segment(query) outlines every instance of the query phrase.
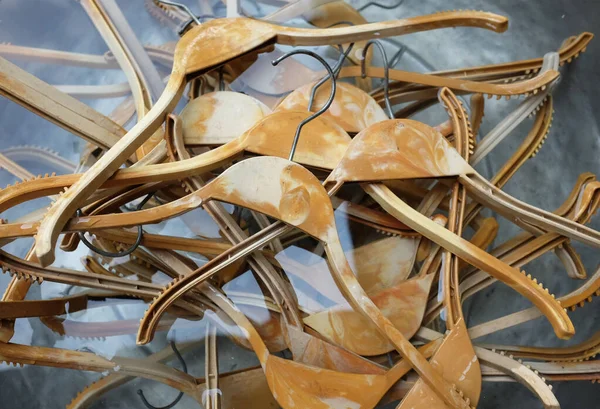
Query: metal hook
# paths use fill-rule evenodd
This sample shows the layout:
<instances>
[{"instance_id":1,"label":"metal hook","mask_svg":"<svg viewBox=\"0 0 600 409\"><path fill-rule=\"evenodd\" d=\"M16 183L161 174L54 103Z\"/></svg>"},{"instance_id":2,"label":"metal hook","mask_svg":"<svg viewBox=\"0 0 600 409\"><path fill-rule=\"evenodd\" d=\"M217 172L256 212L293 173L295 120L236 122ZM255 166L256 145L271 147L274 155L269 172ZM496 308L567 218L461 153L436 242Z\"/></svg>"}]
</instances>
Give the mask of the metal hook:
<instances>
[{"instance_id":1,"label":"metal hook","mask_svg":"<svg viewBox=\"0 0 600 409\"><path fill-rule=\"evenodd\" d=\"M293 50L273 61L271 65L276 66L285 59L296 54L302 54L310 56L319 61L327 70L332 82L330 97L321 109L301 122L297 127L290 153L289 160L292 161L296 149L302 127L306 124L322 114L330 107L334 99L337 86L335 76L332 69L322 57L312 51L304 50Z\"/></svg>"},{"instance_id":2,"label":"metal hook","mask_svg":"<svg viewBox=\"0 0 600 409\"><path fill-rule=\"evenodd\" d=\"M355 43L351 43L345 52L340 44L340 47L339 45L341 54L333 70L336 80L341 70L343 63L349 54L353 47ZM311 111L315 96L318 89L325 82L330 77L326 75L314 85L309 96L308 107L307 106L308 111Z\"/></svg>"},{"instance_id":3,"label":"metal hook","mask_svg":"<svg viewBox=\"0 0 600 409\"><path fill-rule=\"evenodd\" d=\"M165 406L159 407L154 406L149 403L146 398L143 391L140 389L138 389L137 392L145 406L149 409L169 409L173 407L180 401L184 394L183 392L180 392L178 396L169 404ZM182 367L183 372L187 373L187 366L183 358L178 350L174 341L170 341L171 348L172 348Z\"/></svg>"},{"instance_id":4,"label":"metal hook","mask_svg":"<svg viewBox=\"0 0 600 409\"><path fill-rule=\"evenodd\" d=\"M190 19L182 25L178 32L178 33L181 37L188 29L191 24L195 22L195 20L194 19ZM216 17L215 15L211 14L205 14L203 15L199 15L198 14L197 19L202 20L200 21L207 19L215 19Z\"/></svg>"},{"instance_id":5,"label":"metal hook","mask_svg":"<svg viewBox=\"0 0 600 409\"><path fill-rule=\"evenodd\" d=\"M387 58L384 47L382 45L378 40L369 40L362 51L361 70L361 74L362 78L366 78L366 54L370 46L374 44L378 47L382 55L384 67L384 95L386 108L389 118L393 119L394 117L390 102L388 89L389 81L389 67Z\"/></svg>"},{"instance_id":6,"label":"metal hook","mask_svg":"<svg viewBox=\"0 0 600 409\"><path fill-rule=\"evenodd\" d=\"M391 10L396 8L400 6L405 1L403 0L399 0L398 3L391 5L387 5L379 3L372 1L357 9L358 12L362 11L367 8L371 6L375 6L380 8L382 9Z\"/></svg>"},{"instance_id":7,"label":"metal hook","mask_svg":"<svg viewBox=\"0 0 600 409\"><path fill-rule=\"evenodd\" d=\"M115 253L106 251L96 247L85 238L84 232L78 232L78 235L81 242L92 251L105 257L115 258L120 257L126 256L130 254L134 251L140 246L143 234L143 229L141 225L138 228L138 234L135 242L131 247L124 251ZM154 194L155 193L149 193L142 201L137 207L136 210L141 210L143 206L147 203ZM81 217L82 213L80 208L77 211L77 216Z\"/></svg>"},{"instance_id":8,"label":"metal hook","mask_svg":"<svg viewBox=\"0 0 600 409\"><path fill-rule=\"evenodd\" d=\"M180 3L175 2L168 0L155 0L161 3L167 5L173 6L181 9L185 11L197 25L200 25L201 23L200 19L195 15L187 5Z\"/></svg>"}]
</instances>

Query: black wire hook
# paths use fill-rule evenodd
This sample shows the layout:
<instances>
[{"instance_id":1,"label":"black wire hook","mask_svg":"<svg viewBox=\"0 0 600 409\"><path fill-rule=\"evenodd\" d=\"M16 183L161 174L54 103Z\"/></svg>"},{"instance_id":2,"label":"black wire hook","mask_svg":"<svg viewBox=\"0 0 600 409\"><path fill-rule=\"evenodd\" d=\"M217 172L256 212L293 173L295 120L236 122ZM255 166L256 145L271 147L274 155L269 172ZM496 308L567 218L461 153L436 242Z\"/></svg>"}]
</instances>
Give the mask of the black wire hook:
<instances>
[{"instance_id":1,"label":"black wire hook","mask_svg":"<svg viewBox=\"0 0 600 409\"><path fill-rule=\"evenodd\" d=\"M388 88L389 84L389 67L387 57L383 45L377 40L369 40L362 51L361 70L361 74L362 78L366 78L366 54L370 46L374 44L378 47L382 55L384 67L384 85L383 83L385 103L387 112L390 119L393 119L394 117L389 97L389 92Z\"/></svg>"},{"instance_id":2,"label":"black wire hook","mask_svg":"<svg viewBox=\"0 0 600 409\"><path fill-rule=\"evenodd\" d=\"M341 54L333 70L336 81L338 77L344 62L347 57L352 49L355 43L351 43L345 52L340 44L340 47L339 45ZM307 109L311 111L315 96L318 89L330 76L326 75L314 85L311 91L309 98Z\"/></svg>"},{"instance_id":3,"label":"black wire hook","mask_svg":"<svg viewBox=\"0 0 600 409\"><path fill-rule=\"evenodd\" d=\"M190 19L182 25L180 29L178 30L178 34L181 36L186 32L192 23L196 23L194 19ZM195 16L200 20L210 19L214 19L217 17L213 14L204 14L202 15Z\"/></svg>"},{"instance_id":4,"label":"black wire hook","mask_svg":"<svg viewBox=\"0 0 600 409\"><path fill-rule=\"evenodd\" d=\"M134 251L140 246L143 234L143 229L141 225L138 228L138 234L136 240L132 246L126 250L119 252L109 252L99 248L95 246L91 243L85 238L84 232L78 232L78 235L81 242L92 251L105 257L115 258L120 257L126 256L130 254ZM155 193L149 193L142 201L137 207L136 210L141 210L146 203L150 200ZM77 216L81 217L82 213L80 208L77 211Z\"/></svg>"},{"instance_id":5,"label":"black wire hook","mask_svg":"<svg viewBox=\"0 0 600 409\"><path fill-rule=\"evenodd\" d=\"M387 5L379 3L372 1L357 9L358 12L362 11L367 8L371 6L375 6L380 8L382 9L391 10L396 8L400 6L404 1L405 0L400 0L395 4L391 5Z\"/></svg>"},{"instance_id":6,"label":"black wire hook","mask_svg":"<svg viewBox=\"0 0 600 409\"><path fill-rule=\"evenodd\" d=\"M298 126L295 134L290 153L289 160L292 161L298 142L301 130L303 126L322 114L328 109L334 100L336 89L337 89L335 76L332 69L326 61L320 55L308 50L293 50L273 61L271 65L276 66L285 59L296 54L302 54L310 56L319 61L327 70L332 82L330 97L321 109L302 121Z\"/></svg>"},{"instance_id":7,"label":"black wire hook","mask_svg":"<svg viewBox=\"0 0 600 409\"><path fill-rule=\"evenodd\" d=\"M149 409L169 409L173 407L180 401L184 394L183 392L179 392L179 395L169 404L165 406L159 407L154 406L148 402L142 390L138 388L137 392L145 406ZM183 358L178 350L174 341L170 341L171 348L172 348L182 367L183 372L187 373L187 366Z\"/></svg>"},{"instance_id":8,"label":"black wire hook","mask_svg":"<svg viewBox=\"0 0 600 409\"><path fill-rule=\"evenodd\" d=\"M168 0L155 0L160 3L176 7L185 11L197 25L200 25L201 23L200 19L195 15L187 5L180 3L175 2Z\"/></svg>"}]
</instances>

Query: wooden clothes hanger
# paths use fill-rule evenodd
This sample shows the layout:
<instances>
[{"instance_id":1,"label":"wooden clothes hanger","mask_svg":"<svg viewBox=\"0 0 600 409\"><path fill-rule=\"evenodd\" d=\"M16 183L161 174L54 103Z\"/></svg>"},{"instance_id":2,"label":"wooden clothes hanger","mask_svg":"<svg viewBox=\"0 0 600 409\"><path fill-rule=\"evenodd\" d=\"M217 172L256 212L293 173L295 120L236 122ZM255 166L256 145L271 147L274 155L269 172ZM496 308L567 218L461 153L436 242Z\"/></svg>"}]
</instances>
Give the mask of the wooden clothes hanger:
<instances>
[{"instance_id":1,"label":"wooden clothes hanger","mask_svg":"<svg viewBox=\"0 0 600 409\"><path fill-rule=\"evenodd\" d=\"M4 59L0 57L0 72L3 78L0 88L0 94L55 124L97 146L108 149L115 145L126 132L123 128L110 119L77 100L57 90L53 87Z\"/></svg>"},{"instance_id":2,"label":"wooden clothes hanger","mask_svg":"<svg viewBox=\"0 0 600 409\"><path fill-rule=\"evenodd\" d=\"M485 81L498 83L520 81L528 78L540 70L542 63L542 58L476 67L466 67L454 70L435 72L429 74L478 81ZM417 88L413 85L400 82L395 82L390 85L390 93L392 101L396 102L412 100L423 98L413 105L399 111L399 118L406 117L412 113L429 105L436 97L434 90L428 90L423 87ZM571 62L583 52L593 37L592 33L583 33L578 36L567 39L558 51L560 56L560 66ZM373 93L373 97L379 102L383 102L383 90L378 90Z\"/></svg>"},{"instance_id":3,"label":"wooden clothes hanger","mask_svg":"<svg viewBox=\"0 0 600 409\"><path fill-rule=\"evenodd\" d=\"M139 377L160 382L173 387L189 395L200 404L202 401L202 390L198 387L197 378L165 365L150 361L123 357L114 357L110 360L91 353L64 349L0 343L0 360L12 363L14 365L36 365L84 370L96 372L119 371L121 375Z\"/></svg>"},{"instance_id":4,"label":"wooden clothes hanger","mask_svg":"<svg viewBox=\"0 0 600 409\"><path fill-rule=\"evenodd\" d=\"M231 167L201 190L196 192L197 196L209 194L211 198L235 203L286 221L302 229L308 229L307 233L328 241L326 248L333 273L344 282L355 282L355 275L346 267L340 273L335 264L345 263L345 256L337 254L339 248L332 219L328 220L324 210L332 207L328 198L317 199L316 194L322 195L326 192L317 190L318 182L312 175L299 166L278 158L262 157L249 159ZM149 339L161 313L178 295L202 282L226 263L231 262L265 242L265 232L275 234L288 228L284 225L276 224L265 230L259 240L256 235L249 239L253 246L240 247L241 252L237 252L237 248L231 252L224 253L202 268L208 273L199 277L193 274L174 281L150 307L141 324L138 340L144 342ZM268 162L270 185L273 185L275 171L283 173L282 187L275 183L274 187L276 196L271 198L257 197L260 207L249 201L253 194L242 186L248 186L243 176L255 178L263 172ZM376 308L367 310L371 316L377 314L382 329L390 336L397 348L401 348L405 354L415 348L390 324L382 324L387 321ZM450 395L447 400L451 402L457 398L457 406L462 406L457 392L448 385L445 394ZM319 208L316 227L311 225L315 223L308 218L316 208ZM437 379L430 384L444 385L446 383L434 373L428 379ZM229 183L242 184L234 190L224 187L224 179ZM357 284L346 289L342 287L342 291L363 292ZM364 295L357 303L370 305L371 301ZM417 357L420 366L428 368L425 360ZM313 179L311 190L306 190L306 183ZM262 184L266 188L269 181L265 180ZM262 170L257 173L253 168ZM219 263L219 267L210 268Z\"/></svg>"},{"instance_id":5,"label":"wooden clothes hanger","mask_svg":"<svg viewBox=\"0 0 600 409\"><path fill-rule=\"evenodd\" d=\"M261 102L244 94L228 91L219 91L201 95L195 99L191 100L181 112L181 118L183 126L183 133L186 145L222 145L234 139L243 134L272 111Z\"/></svg>"},{"instance_id":6,"label":"wooden clothes hanger","mask_svg":"<svg viewBox=\"0 0 600 409\"><path fill-rule=\"evenodd\" d=\"M348 400L360 402L365 408L374 407L384 393L404 374L409 370L409 366L404 363L398 363L392 370L385 372L378 370L372 365L368 367L370 371L368 375L363 372L348 374L336 372L326 369L318 369L290 361L287 361L269 354L261 338L246 317L224 296L210 284L205 283L206 295L209 299L226 312L242 330L252 345L260 361L273 394L283 407L294 407L301 402L307 407L318 407L322 399L333 398L342 393L349 395ZM366 397L360 397L355 390L366 381L376 392ZM321 386L316 392L313 384L307 381L315 376L319 376ZM303 334L294 328L288 328L291 332L288 336L293 339L299 337ZM182 272L184 278L191 272L190 268L180 264L178 270ZM437 344L433 343L425 346L424 353L429 354L436 348ZM303 363L307 359L314 362L315 356L306 357L307 349L299 357ZM305 380L299 384L294 383L289 384L291 378ZM283 393L283 386L293 389L294 393ZM295 357L299 354L293 349L297 343L292 342L291 347ZM356 367L349 366L347 361L346 368L356 370ZM352 358L346 354L346 359ZM353 388L348 389L349 383ZM329 361L327 367L332 366ZM327 388L321 387L328 384Z\"/></svg>"},{"instance_id":7,"label":"wooden clothes hanger","mask_svg":"<svg viewBox=\"0 0 600 409\"><path fill-rule=\"evenodd\" d=\"M443 343L431 358L431 363L440 369L445 379L454 383L464 396L467 405L477 406L481 390L481 374L478 361L467 332L460 299L458 258L448 250L444 250L443 254L444 260L440 274L440 286L442 290L446 325L447 329ZM440 92L440 99L444 99L453 124L455 148L464 160L468 161L471 148L470 142L472 134L466 114L455 95L445 89ZM466 202L466 189L458 182L454 182L451 193L448 221L448 229L458 237L462 236L464 210ZM397 408L428 407L445 407L444 403L435 397L423 380L419 379L415 385Z\"/></svg>"},{"instance_id":8,"label":"wooden clothes hanger","mask_svg":"<svg viewBox=\"0 0 600 409\"><path fill-rule=\"evenodd\" d=\"M522 122L534 112L540 108L550 93L553 86L552 84L550 87L529 97L524 101L510 114L506 117L484 137L480 140L474 154L469 162L474 166L478 163L507 136L513 130ZM559 64L559 56L557 52L545 54L542 66L538 75L543 75L543 73L552 70L557 71Z\"/></svg>"},{"instance_id":9,"label":"wooden clothes hanger","mask_svg":"<svg viewBox=\"0 0 600 409\"><path fill-rule=\"evenodd\" d=\"M338 349L331 351L333 347L316 338L310 337L289 324L286 328L288 342L295 358L307 364L316 365L326 365L325 368L337 370L347 370L351 369L355 371L359 368L364 367L364 362L358 361L352 355L348 355L345 351ZM183 159L187 158L183 144L180 132L177 132L177 126L173 126L173 140L174 150L179 153L179 157ZM279 296L288 304L292 302L290 297L286 297L284 293ZM260 275L266 280L274 275L267 272L267 275ZM324 361L322 360L322 353L332 358ZM276 291L282 286L272 286L272 291ZM216 204L208 203L207 206L215 206ZM201 184L195 184L196 188L201 187ZM314 350L321 351L321 354L315 353ZM288 319L292 324L294 320ZM292 337L291 333L295 334Z\"/></svg>"},{"instance_id":10,"label":"wooden clothes hanger","mask_svg":"<svg viewBox=\"0 0 600 409\"><path fill-rule=\"evenodd\" d=\"M54 259L54 246L60 232L68 220L81 204L83 199L99 188L125 161L163 122L165 114L173 108L182 93L186 80L198 75L247 52L274 43L293 45L316 45L333 44L368 39L378 32L380 36L400 35L429 29L463 25L476 26L502 31L506 29L506 19L488 13L466 12L452 12L432 16L418 17L387 23L377 23L349 28L336 28L325 30L310 30L277 26L262 22L243 18L214 20L190 30L179 42L176 50L173 70L165 90L150 112L124 136L73 186L57 201L47 213L36 236L36 254L42 265L49 265Z\"/></svg>"},{"instance_id":11,"label":"wooden clothes hanger","mask_svg":"<svg viewBox=\"0 0 600 409\"><path fill-rule=\"evenodd\" d=\"M464 172L466 162L441 138L435 138L436 143L426 142L435 134L425 125L409 120L390 120L373 126L362 132L354 138L344 158L325 182L335 182L337 188L347 181L369 181L394 179L398 177L420 177L447 176ZM490 255L474 247L465 241L449 233L440 226L419 214L396 197L383 185L362 185L366 190L384 209L434 242L451 251L471 264L479 264L483 261L487 266L481 268L493 275L500 274L514 289L529 297L536 306L547 312L559 337L568 337L573 330L564 312L548 294L517 271L490 259ZM411 150L416 148L421 152L429 152L429 158L446 158L442 161L422 163L422 155L410 155ZM421 139L418 149L415 145L408 146L412 131L415 135L415 141ZM371 155L376 156L377 168L370 159ZM527 287L534 291L523 291ZM415 131L410 130L414 123ZM502 268L502 274L497 268Z\"/></svg>"},{"instance_id":12,"label":"wooden clothes hanger","mask_svg":"<svg viewBox=\"0 0 600 409\"><path fill-rule=\"evenodd\" d=\"M598 246L600 233L565 219L525 204L503 193L480 176L449 147L442 137L429 127L411 120L396 120L378 123L361 132L361 139L354 138L349 148L363 153L366 160L361 160L364 156L358 155L344 158L338 167L328 178L329 182L386 180L390 179L444 177L459 175L459 181L466 186L468 191L476 200L497 211L505 217L527 230L531 224L547 231L553 231L593 246ZM414 143L418 140L428 154L427 163L420 156L413 156L408 153L414 150L416 145L408 146L407 139ZM374 166L373 158L377 157L378 164L388 156L392 170L382 166ZM393 141L389 135L394 133L396 139L400 133L405 133L405 139ZM418 131L408 131L413 125ZM436 158L445 158L435 163Z\"/></svg>"},{"instance_id":13,"label":"wooden clothes hanger","mask_svg":"<svg viewBox=\"0 0 600 409\"><path fill-rule=\"evenodd\" d=\"M337 86L336 96L330 108L325 113L323 117L334 121L348 133L356 133L368 126L374 123L387 119L387 117L385 113L372 97L361 89L349 83L339 82ZM299 110L303 111L307 109L309 102L311 91L316 83L309 83L302 87L297 89L284 98L276 107L275 111ZM317 91L312 111L315 112L322 108L326 101L330 90L330 86L324 86Z\"/></svg>"},{"instance_id":14,"label":"wooden clothes hanger","mask_svg":"<svg viewBox=\"0 0 600 409\"><path fill-rule=\"evenodd\" d=\"M407 373L410 368L405 362L400 362L388 371L382 374L355 374L338 372L309 366L280 358L269 353L258 334L251 324L228 299L212 286L211 290L211 300L224 310L237 325L243 330L254 349L260 362L273 396L283 408L303 407L310 408L325 408L328 401L342 399L345 405L359 405L364 408L374 408L386 391L399 380L402 375ZM422 352L428 355L436 348L438 344L429 344L422 348ZM370 394L364 394L364 387L369 387ZM315 387L315 381L320 387Z\"/></svg>"}]
</instances>

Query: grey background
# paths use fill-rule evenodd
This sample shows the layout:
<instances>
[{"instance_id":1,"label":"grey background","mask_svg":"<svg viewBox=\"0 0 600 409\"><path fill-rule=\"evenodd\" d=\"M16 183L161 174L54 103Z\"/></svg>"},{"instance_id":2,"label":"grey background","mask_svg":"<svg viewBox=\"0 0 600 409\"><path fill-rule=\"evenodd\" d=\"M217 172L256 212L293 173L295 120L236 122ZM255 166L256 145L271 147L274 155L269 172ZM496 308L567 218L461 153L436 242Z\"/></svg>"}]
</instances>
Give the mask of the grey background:
<instances>
[{"instance_id":1,"label":"grey background","mask_svg":"<svg viewBox=\"0 0 600 409\"><path fill-rule=\"evenodd\" d=\"M435 68L445 69L538 57L557 49L565 38L586 31L594 32L598 25L598 2L585 0L493 1L420 1L408 0L392 11L370 7L363 14L371 21L418 15L448 9L483 9L510 17L510 30L502 34L463 28L435 31L402 37L401 41ZM595 38L581 58L562 69L562 81L555 93L555 117L548 140L536 157L525 164L503 189L520 200L553 211L566 198L579 174L588 171L600 175L600 134L597 120L600 42ZM69 0L0 0L0 41L29 46L99 54L108 49L78 2ZM0 364L0 405L3 409L64 407L80 389L100 375L96 374L31 366L17 369ZM0 98L0 150L19 145L37 145L49 148L77 164L82 145L79 139L7 100ZM594 333L600 311L597 300L570 314L578 333L568 342L557 340L546 320L540 319L495 334L480 341L497 343L548 346L565 346L583 341ZM86 347L107 354L144 355L165 345L165 336L160 337L147 349L135 348L133 336L94 341L55 337L39 320L18 320L18 335L13 342L72 348ZM530 306L528 302L503 285L496 284L464 303L469 325L477 324ZM20 66L51 84L107 84L126 81L118 70L104 71L30 63L16 62ZM501 384L484 383L479 408L531 408L542 406L525 387L515 383ZM143 407L134 393L141 384L156 405L165 405L176 393L161 385L144 381L136 381L107 394L94 404L93 408L118 408ZM158 24L147 12L141 0L119 0L119 5L143 43L157 44L178 39L171 30ZM580 286L581 282L568 279L561 264L553 254L548 254L524 267L558 296ZM597 408L600 395L598 386L587 382L554 383L554 390L563 408ZM528 121L518 128L478 169L488 177L509 157L532 124ZM253 356L220 339L220 365L223 372L257 363ZM515 106L516 102L486 100L486 113L482 127L484 134ZM597 250L574 244L591 276L598 265ZM201 346L185 356L192 374L203 375L203 350ZM45 284L31 288L29 298L54 296L60 288ZM42 199L9 211L1 217L12 219L45 204ZM109 113L119 99L84 101L105 114ZM81 268L78 259L85 251L61 255L57 264ZM516 227L502 220L498 243L519 232ZM195 330L175 335L177 339L203 339L203 322ZM34 174L52 171L45 164L34 162L20 162ZM30 242L22 239L6 248L22 257ZM400 62L399 67L416 70L420 67L409 56ZM2 186L17 180L5 171L0 171L0 182ZM177 407L198 407L191 399L185 397ZM9 277L0 276L0 288L5 289ZM134 317L142 311L139 306L128 311ZM198 2L190 0L186 3L198 11ZM596 218L591 227L600 228L600 222ZM441 114L435 110L429 114L432 118ZM365 3L353 1L355 6Z\"/></svg>"}]
</instances>

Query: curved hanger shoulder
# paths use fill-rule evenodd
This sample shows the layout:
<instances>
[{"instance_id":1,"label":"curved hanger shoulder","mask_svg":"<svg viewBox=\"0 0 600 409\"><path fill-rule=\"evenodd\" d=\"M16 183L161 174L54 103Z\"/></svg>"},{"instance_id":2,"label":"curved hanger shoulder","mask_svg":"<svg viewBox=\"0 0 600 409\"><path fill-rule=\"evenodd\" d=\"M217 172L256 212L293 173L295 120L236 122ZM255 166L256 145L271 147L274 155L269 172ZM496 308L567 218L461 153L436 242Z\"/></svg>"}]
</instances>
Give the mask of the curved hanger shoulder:
<instances>
[{"instance_id":1,"label":"curved hanger shoulder","mask_svg":"<svg viewBox=\"0 0 600 409\"><path fill-rule=\"evenodd\" d=\"M183 134L186 145L222 145L240 136L268 114L270 110L259 101L245 94L227 91L221 91L204 94L190 101L181 112L181 118Z\"/></svg>"},{"instance_id":2,"label":"curved hanger shoulder","mask_svg":"<svg viewBox=\"0 0 600 409\"><path fill-rule=\"evenodd\" d=\"M468 164L435 129L417 121L405 119L396 119L377 123L359 133L352 141L347 152L352 152L351 156L346 154L326 181L346 182L361 181L376 181L398 179L408 179L457 176L461 174L469 174L474 171Z\"/></svg>"},{"instance_id":3,"label":"curved hanger shoulder","mask_svg":"<svg viewBox=\"0 0 600 409\"><path fill-rule=\"evenodd\" d=\"M353 85L343 82L338 82L336 94L334 99L330 107L322 116L332 120L344 128L345 132L356 133L375 123L388 119L384 111L375 101L371 96L361 89ZM297 89L284 98L275 109L275 111L292 110L305 110L307 109L311 91L315 83L309 83ZM330 84L323 84L316 93L312 109L313 112L318 111L325 103L329 95L330 89Z\"/></svg>"}]
</instances>

